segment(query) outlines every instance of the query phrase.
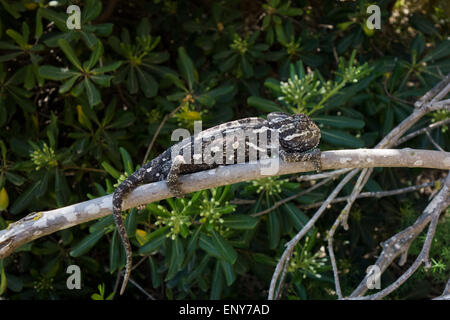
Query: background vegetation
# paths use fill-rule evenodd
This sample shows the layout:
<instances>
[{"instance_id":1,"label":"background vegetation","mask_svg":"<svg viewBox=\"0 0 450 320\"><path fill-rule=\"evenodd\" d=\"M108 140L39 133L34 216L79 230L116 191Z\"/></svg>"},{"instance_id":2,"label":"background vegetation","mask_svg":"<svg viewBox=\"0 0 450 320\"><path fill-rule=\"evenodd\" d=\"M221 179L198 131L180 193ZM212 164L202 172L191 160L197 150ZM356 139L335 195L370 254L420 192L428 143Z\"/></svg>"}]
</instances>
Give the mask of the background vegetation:
<instances>
[{"instance_id":1,"label":"background vegetation","mask_svg":"<svg viewBox=\"0 0 450 320\"><path fill-rule=\"evenodd\" d=\"M249 116L265 116L269 111L302 112L309 114L322 128L321 150L371 147L413 110L413 102L450 71L449 1L378 1L382 14L381 31L366 28L368 1L211 1L207 0L185 1L87 1L1 0L0 11L0 230L31 212L55 208L112 193L119 182L141 165L171 145L170 134L176 127L192 128L194 120L203 120L204 127ZM274 267L286 243L315 211L299 209L303 205L323 200L335 184L331 183L259 217L250 216L310 185L287 176L266 179L198 192L181 199L170 199L125 212L127 228L134 247L136 268L131 278L155 298L170 299L265 298ZM110 299L125 259L111 215L40 239L26 245L0 263L0 296L9 299ZM379 199L358 200L350 215L350 230L335 236L335 246L344 294L357 284L378 255L379 243L409 223L423 210L431 188L417 192ZM324 247L325 234L341 208L336 204L298 248L293 258L283 299L335 299L334 284ZM448 211L438 228L431 252L432 268L419 272L390 297L415 299L439 296L450 274L450 223ZM379 168L366 185L366 191L388 190L438 179L441 172L431 170ZM73 263L82 267L82 290L66 289L66 268ZM82 8L81 30L66 29L66 7L73 2ZM430 133L441 146L450 146L447 126ZM407 146L428 149L434 148L424 135L411 140ZM438 111L421 120L418 126L448 118L448 113ZM384 274L381 283L385 285L403 271L398 265ZM124 297L147 298L136 286L130 284ZM411 253L416 255L420 247L414 243ZM253 200L237 205L237 199Z\"/></svg>"}]
</instances>

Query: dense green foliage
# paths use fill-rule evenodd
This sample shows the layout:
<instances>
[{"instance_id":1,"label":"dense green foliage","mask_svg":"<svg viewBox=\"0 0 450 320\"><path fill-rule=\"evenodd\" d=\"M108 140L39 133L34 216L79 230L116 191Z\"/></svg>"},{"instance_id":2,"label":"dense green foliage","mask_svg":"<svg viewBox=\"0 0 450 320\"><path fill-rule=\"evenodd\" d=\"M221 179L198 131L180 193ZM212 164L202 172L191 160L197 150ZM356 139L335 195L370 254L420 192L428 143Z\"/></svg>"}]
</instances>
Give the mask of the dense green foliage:
<instances>
[{"instance_id":1,"label":"dense green foliage","mask_svg":"<svg viewBox=\"0 0 450 320\"><path fill-rule=\"evenodd\" d=\"M382 30L370 30L365 26L367 1L207 1L156 0L150 1L81 1L0 1L0 229L34 211L51 209L112 193L119 182L141 165L171 145L170 136L175 127L193 128L193 121L202 119L204 127L250 116L265 116L269 111L305 112L322 127L321 150L372 147L412 111L412 103L450 71L448 1L380 1ZM290 177L276 177L203 191L124 212L135 255L134 262L143 261L132 273L132 278L155 297L172 299L265 298L274 267L286 243L308 220L315 210L299 210L299 205L322 201L338 182L332 182L263 216L250 216L309 186ZM10 299L111 298L119 268L124 266L124 255L111 215L37 240L24 246L0 263L0 295ZM376 258L380 242L412 222L428 203L426 194L413 193L393 197L356 201L350 216L350 231L337 233L335 246L344 294L349 294ZM334 299L334 283L324 248L326 232L342 205L334 205L297 249L291 261L284 298L297 299ZM433 268L419 271L393 298L437 296L448 278L450 262L449 239L450 222L448 213L440 225L432 248ZM389 190L440 177L438 171L413 169L376 169L364 190ZM66 289L66 267L72 264L82 267L82 290ZM66 7L72 3L81 5L81 30L66 29ZM445 126L431 133L440 146L450 146ZM438 111L422 119L416 127L449 117L448 113ZM420 136L407 143L409 147L433 148L427 138ZM396 278L403 268L390 269L382 278L383 286ZM171 113L152 146L148 159L143 158L162 121ZM130 283L125 296L146 298ZM233 204L236 199L254 200L243 204ZM411 254L418 254L420 243L415 243ZM344 189L343 194L351 192L351 184Z\"/></svg>"}]
</instances>

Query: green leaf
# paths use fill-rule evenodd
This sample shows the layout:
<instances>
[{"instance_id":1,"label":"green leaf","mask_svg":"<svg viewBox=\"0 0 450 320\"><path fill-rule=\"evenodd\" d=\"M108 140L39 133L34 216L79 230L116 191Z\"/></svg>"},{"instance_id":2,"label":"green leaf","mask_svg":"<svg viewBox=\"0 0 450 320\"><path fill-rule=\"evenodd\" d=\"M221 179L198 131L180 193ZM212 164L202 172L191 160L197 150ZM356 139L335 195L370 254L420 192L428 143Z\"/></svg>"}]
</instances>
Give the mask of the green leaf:
<instances>
[{"instance_id":1,"label":"green leaf","mask_svg":"<svg viewBox=\"0 0 450 320\"><path fill-rule=\"evenodd\" d=\"M35 84L34 69L33 71L34 66L31 64L25 67L26 72L24 82L24 88L28 90L31 90L33 87L34 89Z\"/></svg>"},{"instance_id":2,"label":"green leaf","mask_svg":"<svg viewBox=\"0 0 450 320\"><path fill-rule=\"evenodd\" d=\"M260 97L254 96L250 96L247 100L248 105L255 107L265 112L284 112L284 110L278 105L274 102Z\"/></svg>"},{"instance_id":3,"label":"green leaf","mask_svg":"<svg viewBox=\"0 0 450 320\"><path fill-rule=\"evenodd\" d=\"M319 123L333 127L338 128L342 128L361 129L365 126L365 122L363 120L355 119L343 116L315 116L317 117L312 117L312 120Z\"/></svg>"},{"instance_id":4,"label":"green leaf","mask_svg":"<svg viewBox=\"0 0 450 320\"><path fill-rule=\"evenodd\" d=\"M219 253L219 254L224 260L230 262L228 263L234 264L237 258L237 254L233 247L221 236L217 232L213 230L211 233L214 246Z\"/></svg>"},{"instance_id":5,"label":"green leaf","mask_svg":"<svg viewBox=\"0 0 450 320\"><path fill-rule=\"evenodd\" d=\"M22 49L25 49L27 46L28 45L25 39L19 33L12 29L8 29L7 31L6 29L6 34L12 38Z\"/></svg>"},{"instance_id":6,"label":"green leaf","mask_svg":"<svg viewBox=\"0 0 450 320\"><path fill-rule=\"evenodd\" d=\"M79 257L90 250L101 238L105 233L106 231L102 229L96 232L89 235L79 242L70 252L70 256L75 257Z\"/></svg>"},{"instance_id":7,"label":"green leaf","mask_svg":"<svg viewBox=\"0 0 450 320\"><path fill-rule=\"evenodd\" d=\"M254 72L251 64L246 57L242 55L241 58L241 65L243 73L245 77L245 78L249 78L253 77Z\"/></svg>"},{"instance_id":8,"label":"green leaf","mask_svg":"<svg viewBox=\"0 0 450 320\"><path fill-rule=\"evenodd\" d=\"M385 113L384 114L384 119L381 133L382 131L383 136L387 135L392 129L394 125L394 109L391 105L390 107L387 107L387 109Z\"/></svg>"},{"instance_id":9,"label":"green leaf","mask_svg":"<svg viewBox=\"0 0 450 320\"><path fill-rule=\"evenodd\" d=\"M128 90L131 94L133 94L137 93L138 89L138 85L137 78L135 72L135 68L131 67L127 79L126 85Z\"/></svg>"},{"instance_id":10,"label":"green leaf","mask_svg":"<svg viewBox=\"0 0 450 320\"><path fill-rule=\"evenodd\" d=\"M80 96L84 89L84 81L80 81L71 91L71 94L75 97L76 97Z\"/></svg>"},{"instance_id":11,"label":"green leaf","mask_svg":"<svg viewBox=\"0 0 450 320\"><path fill-rule=\"evenodd\" d=\"M279 220L277 214L277 212L272 212L267 215L267 229L269 244L269 248L271 249L275 249L278 245L280 238L280 225Z\"/></svg>"},{"instance_id":12,"label":"green leaf","mask_svg":"<svg viewBox=\"0 0 450 320\"><path fill-rule=\"evenodd\" d=\"M96 35L100 37L104 37L108 36L112 33L114 25L111 23L102 23L104 24L99 24L91 25L92 29L92 30Z\"/></svg>"},{"instance_id":13,"label":"green leaf","mask_svg":"<svg viewBox=\"0 0 450 320\"><path fill-rule=\"evenodd\" d=\"M158 288L160 285L162 280L159 272L158 271L158 267L153 258L151 257L153 256L149 256L150 271L151 275L152 283L153 288Z\"/></svg>"},{"instance_id":14,"label":"green leaf","mask_svg":"<svg viewBox=\"0 0 450 320\"><path fill-rule=\"evenodd\" d=\"M103 87L109 87L110 85L110 81L113 77L114 76L106 75L98 75L96 76L91 76L90 78L94 83Z\"/></svg>"},{"instance_id":15,"label":"green leaf","mask_svg":"<svg viewBox=\"0 0 450 320\"><path fill-rule=\"evenodd\" d=\"M184 47L180 47L178 50L179 59L177 61L178 66L182 74L186 80L190 91L191 90L192 90L196 81L195 76L195 70L194 65L192 61L185 51Z\"/></svg>"},{"instance_id":16,"label":"green leaf","mask_svg":"<svg viewBox=\"0 0 450 320\"><path fill-rule=\"evenodd\" d=\"M135 171L133 167L133 162L131 157L127 150L122 147L119 149L121 156L125 170L128 174L132 174Z\"/></svg>"},{"instance_id":17,"label":"green leaf","mask_svg":"<svg viewBox=\"0 0 450 320\"><path fill-rule=\"evenodd\" d=\"M253 217L249 215L231 215L223 218L224 222L223 223L224 226L232 229L241 230L249 230L254 229L259 221L258 219Z\"/></svg>"},{"instance_id":18,"label":"green leaf","mask_svg":"<svg viewBox=\"0 0 450 320\"><path fill-rule=\"evenodd\" d=\"M40 38L43 32L43 30L42 17L40 12L38 8L38 10L36 15L35 30L35 38L38 39Z\"/></svg>"},{"instance_id":19,"label":"green leaf","mask_svg":"<svg viewBox=\"0 0 450 320\"><path fill-rule=\"evenodd\" d=\"M44 65L39 68L39 75L42 77L46 79L55 80L64 80L74 76L78 77L79 74L70 70L67 68L60 68L48 65Z\"/></svg>"},{"instance_id":20,"label":"green leaf","mask_svg":"<svg viewBox=\"0 0 450 320\"><path fill-rule=\"evenodd\" d=\"M234 89L234 85L224 85L209 91L208 92L207 94L212 98L215 100L216 99L222 96L230 95L233 91Z\"/></svg>"},{"instance_id":21,"label":"green leaf","mask_svg":"<svg viewBox=\"0 0 450 320\"><path fill-rule=\"evenodd\" d=\"M7 286L7 288L14 292L18 293L21 292L24 286L24 280L11 274L6 274Z\"/></svg>"},{"instance_id":22,"label":"green leaf","mask_svg":"<svg viewBox=\"0 0 450 320\"><path fill-rule=\"evenodd\" d=\"M23 177L14 173L6 171L5 174L7 180L17 186L19 186L23 184L25 180Z\"/></svg>"},{"instance_id":23,"label":"green leaf","mask_svg":"<svg viewBox=\"0 0 450 320\"><path fill-rule=\"evenodd\" d=\"M292 223L295 229L297 230L301 230L305 224L309 221L309 218L293 204L291 203L287 203L282 206L282 209Z\"/></svg>"},{"instance_id":24,"label":"green leaf","mask_svg":"<svg viewBox=\"0 0 450 320\"><path fill-rule=\"evenodd\" d=\"M97 0L87 0L85 6L82 11L82 19L80 19L84 22L88 22L94 19L101 13L102 7L102 2Z\"/></svg>"},{"instance_id":25,"label":"green leaf","mask_svg":"<svg viewBox=\"0 0 450 320\"><path fill-rule=\"evenodd\" d=\"M85 70L89 70L96 65L100 58L103 53L103 46L101 41L97 39L97 43L90 57L90 58L85 66Z\"/></svg>"},{"instance_id":26,"label":"green leaf","mask_svg":"<svg viewBox=\"0 0 450 320\"><path fill-rule=\"evenodd\" d=\"M4 294L6 290L7 286L7 281L5 272L4 268L3 263L1 263L0 268L1 269L0 274L0 296Z\"/></svg>"},{"instance_id":27,"label":"green leaf","mask_svg":"<svg viewBox=\"0 0 450 320\"><path fill-rule=\"evenodd\" d=\"M322 139L332 145L347 146L345 147L360 148L364 146L364 145L363 141L344 131L328 129L321 129Z\"/></svg>"},{"instance_id":28,"label":"green leaf","mask_svg":"<svg viewBox=\"0 0 450 320\"><path fill-rule=\"evenodd\" d=\"M206 235L202 233L201 232L199 239L199 247L210 255L217 258L222 258L219 251L218 250L214 245L214 243L212 239Z\"/></svg>"},{"instance_id":29,"label":"green leaf","mask_svg":"<svg viewBox=\"0 0 450 320\"><path fill-rule=\"evenodd\" d=\"M207 107L211 107L215 104L215 100L207 93L201 95L196 97L196 100L201 104Z\"/></svg>"},{"instance_id":30,"label":"green leaf","mask_svg":"<svg viewBox=\"0 0 450 320\"><path fill-rule=\"evenodd\" d=\"M135 237L137 224L137 210L136 208L132 208L130 212L126 218L125 222L126 232L130 238Z\"/></svg>"},{"instance_id":31,"label":"green leaf","mask_svg":"<svg viewBox=\"0 0 450 320\"><path fill-rule=\"evenodd\" d=\"M190 236L187 246L186 255L186 261L189 261L194 253L197 249L198 245L198 241L199 237L202 227L198 227L194 233L194 234Z\"/></svg>"},{"instance_id":32,"label":"green leaf","mask_svg":"<svg viewBox=\"0 0 450 320\"><path fill-rule=\"evenodd\" d=\"M60 47L67 57L75 67L81 71L83 71L82 65L81 64L77 57L77 56L68 42L64 39L59 39L58 42L59 47Z\"/></svg>"},{"instance_id":33,"label":"green leaf","mask_svg":"<svg viewBox=\"0 0 450 320\"><path fill-rule=\"evenodd\" d=\"M100 103L101 102L101 98L100 94L98 90L92 82L87 78L85 78L84 81L84 85L90 106L94 106Z\"/></svg>"},{"instance_id":34,"label":"green leaf","mask_svg":"<svg viewBox=\"0 0 450 320\"><path fill-rule=\"evenodd\" d=\"M96 68L91 71L96 74L102 73L106 73L109 72L114 71L121 66L122 62L123 61L117 61L108 65L101 67Z\"/></svg>"},{"instance_id":35,"label":"green leaf","mask_svg":"<svg viewBox=\"0 0 450 320\"><path fill-rule=\"evenodd\" d=\"M171 81L173 84L182 90L186 92L188 91L184 84L176 75L170 73L166 73L164 77Z\"/></svg>"},{"instance_id":36,"label":"green leaf","mask_svg":"<svg viewBox=\"0 0 450 320\"><path fill-rule=\"evenodd\" d=\"M120 172L118 171L108 163L104 161L101 164L101 165L114 179L118 179L120 176Z\"/></svg>"},{"instance_id":37,"label":"green leaf","mask_svg":"<svg viewBox=\"0 0 450 320\"><path fill-rule=\"evenodd\" d=\"M94 233L99 230L107 228L113 225L114 223L114 217L111 215L110 215L100 219L89 227L89 231L90 233Z\"/></svg>"},{"instance_id":38,"label":"green leaf","mask_svg":"<svg viewBox=\"0 0 450 320\"><path fill-rule=\"evenodd\" d=\"M121 113L117 120L116 120L107 127L111 128L126 128L128 127L136 121L136 117L133 112L124 112L122 113Z\"/></svg>"},{"instance_id":39,"label":"green leaf","mask_svg":"<svg viewBox=\"0 0 450 320\"><path fill-rule=\"evenodd\" d=\"M171 252L169 266L167 275L165 279L166 281L172 279L180 269L184 259L184 249L183 244L180 238L176 237L175 239L171 241Z\"/></svg>"},{"instance_id":40,"label":"green leaf","mask_svg":"<svg viewBox=\"0 0 450 320\"><path fill-rule=\"evenodd\" d=\"M239 57L238 55L234 54L233 54L222 63L219 66L220 70L224 72L229 71L236 63Z\"/></svg>"},{"instance_id":41,"label":"green leaf","mask_svg":"<svg viewBox=\"0 0 450 320\"><path fill-rule=\"evenodd\" d=\"M221 264L219 260L217 260L215 265L212 279L210 296L210 300L216 300L220 299L223 288L223 274Z\"/></svg>"},{"instance_id":42,"label":"green leaf","mask_svg":"<svg viewBox=\"0 0 450 320\"><path fill-rule=\"evenodd\" d=\"M153 97L157 94L158 88L158 84L154 78L153 77L153 76L146 72L141 70L140 68L137 68L137 73L139 81L140 87L145 96L149 98Z\"/></svg>"},{"instance_id":43,"label":"green leaf","mask_svg":"<svg viewBox=\"0 0 450 320\"><path fill-rule=\"evenodd\" d=\"M38 11L39 14L43 17L50 21L54 22L64 27L66 31L66 19L65 15L54 11L50 9L44 8L39 8Z\"/></svg>"},{"instance_id":44,"label":"green leaf","mask_svg":"<svg viewBox=\"0 0 450 320\"><path fill-rule=\"evenodd\" d=\"M80 76L76 75L64 82L60 87L58 91L61 94L63 94L71 90L76 81L79 77Z\"/></svg>"},{"instance_id":45,"label":"green leaf","mask_svg":"<svg viewBox=\"0 0 450 320\"><path fill-rule=\"evenodd\" d=\"M222 260L220 260L220 262L223 272L224 273L227 285L230 286L233 284L236 279L236 275L231 264L226 261Z\"/></svg>"},{"instance_id":46,"label":"green leaf","mask_svg":"<svg viewBox=\"0 0 450 320\"><path fill-rule=\"evenodd\" d=\"M148 242L139 249L138 253L141 254L149 254L151 253L160 247L167 238L167 235L169 231L170 231L168 226L159 229L153 232L149 235Z\"/></svg>"},{"instance_id":47,"label":"green leaf","mask_svg":"<svg viewBox=\"0 0 450 320\"><path fill-rule=\"evenodd\" d=\"M431 60L437 60L450 55L450 40L444 40L430 52L422 59L422 62L427 62Z\"/></svg>"},{"instance_id":48,"label":"green leaf","mask_svg":"<svg viewBox=\"0 0 450 320\"><path fill-rule=\"evenodd\" d=\"M92 50L97 42L98 40L93 33L89 32L85 32L82 30L78 32L82 35L81 36L87 47Z\"/></svg>"},{"instance_id":49,"label":"green leaf","mask_svg":"<svg viewBox=\"0 0 450 320\"><path fill-rule=\"evenodd\" d=\"M425 47L425 40L422 34L418 33L416 36L413 40L411 45L411 49L412 53L415 52L418 57L421 56L422 53Z\"/></svg>"},{"instance_id":50,"label":"green leaf","mask_svg":"<svg viewBox=\"0 0 450 320\"><path fill-rule=\"evenodd\" d=\"M434 34L440 37L439 33L433 24L428 18L423 15L416 13L414 13L410 18L411 25L418 30L424 33L425 34L430 35Z\"/></svg>"},{"instance_id":51,"label":"green leaf","mask_svg":"<svg viewBox=\"0 0 450 320\"><path fill-rule=\"evenodd\" d=\"M0 56L0 62L4 62L7 61L12 60L17 57L22 53L19 52L16 52L12 53Z\"/></svg>"},{"instance_id":52,"label":"green leaf","mask_svg":"<svg viewBox=\"0 0 450 320\"><path fill-rule=\"evenodd\" d=\"M59 169L57 169L55 175L55 191L57 204L60 208L61 207L67 204L70 196L70 190L65 176L63 170Z\"/></svg>"},{"instance_id":53,"label":"green leaf","mask_svg":"<svg viewBox=\"0 0 450 320\"><path fill-rule=\"evenodd\" d=\"M45 175L35 182L16 199L10 210L11 214L16 214L22 212L30 203L33 200L37 197L41 196L47 192L49 173L45 171Z\"/></svg>"}]
</instances>

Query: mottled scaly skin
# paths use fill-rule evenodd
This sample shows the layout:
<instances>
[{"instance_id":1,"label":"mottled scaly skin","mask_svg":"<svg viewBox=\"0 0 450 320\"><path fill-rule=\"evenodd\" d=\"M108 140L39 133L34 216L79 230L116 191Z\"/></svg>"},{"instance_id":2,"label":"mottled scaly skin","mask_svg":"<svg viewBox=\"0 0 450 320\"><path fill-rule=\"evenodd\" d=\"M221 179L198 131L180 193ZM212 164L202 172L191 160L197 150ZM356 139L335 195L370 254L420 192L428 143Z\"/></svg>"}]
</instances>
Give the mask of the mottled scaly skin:
<instances>
[{"instance_id":1,"label":"mottled scaly skin","mask_svg":"<svg viewBox=\"0 0 450 320\"><path fill-rule=\"evenodd\" d=\"M248 118L225 123L203 131L198 136L185 139L170 148L146 164L130 176L118 186L113 195L113 214L115 223L126 252L126 268L123 283L119 294L123 294L130 276L132 263L132 251L130 242L126 232L121 213L123 198L138 186L142 184L166 180L170 191L174 196L181 197L183 194L179 187L178 178L180 174L197 172L215 168L223 164L238 163L237 151L232 150L232 154L223 154L222 164L205 162L203 155L201 163L186 163L181 156L183 149L190 148L195 158L194 140L201 141L201 155L206 154L205 149L214 145L223 145L223 151L227 150L226 145L231 143L235 149L239 149L239 143L232 134L238 130L253 130L257 134L266 133L268 138L268 146L275 142L279 147L279 155L282 160L287 162L312 161L317 171L321 170L320 151L317 147L321 137L320 129L304 114L289 115L284 113L276 112L268 115L267 120L259 118ZM260 148L246 140L244 162L249 161L249 155L253 148L257 150L258 160L262 154ZM273 137L277 137L279 141L274 141ZM271 151L266 151L265 155L270 154ZM172 157L172 153L179 156Z\"/></svg>"}]
</instances>

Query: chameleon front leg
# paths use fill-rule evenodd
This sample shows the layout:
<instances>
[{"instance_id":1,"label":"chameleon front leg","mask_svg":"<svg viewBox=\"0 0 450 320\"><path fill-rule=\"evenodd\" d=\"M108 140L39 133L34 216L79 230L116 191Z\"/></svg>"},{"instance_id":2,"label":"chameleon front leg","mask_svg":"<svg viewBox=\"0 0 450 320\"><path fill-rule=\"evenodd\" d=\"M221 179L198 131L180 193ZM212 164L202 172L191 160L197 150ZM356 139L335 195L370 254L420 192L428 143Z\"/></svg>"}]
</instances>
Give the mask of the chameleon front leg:
<instances>
[{"instance_id":1,"label":"chameleon front leg","mask_svg":"<svg viewBox=\"0 0 450 320\"><path fill-rule=\"evenodd\" d=\"M170 192L175 196L181 198L185 195L184 194L181 190L179 184L179 180L178 180L181 168L181 166L186 163L185 162L183 156L179 155L173 159L171 167L167 177L167 184Z\"/></svg>"},{"instance_id":2,"label":"chameleon front leg","mask_svg":"<svg viewBox=\"0 0 450 320\"><path fill-rule=\"evenodd\" d=\"M320 149L316 148L315 149L305 152L288 152L284 150L280 150L279 154L281 159L286 162L300 162L311 161L313 164L316 171L319 172L322 170L321 155Z\"/></svg>"}]
</instances>

